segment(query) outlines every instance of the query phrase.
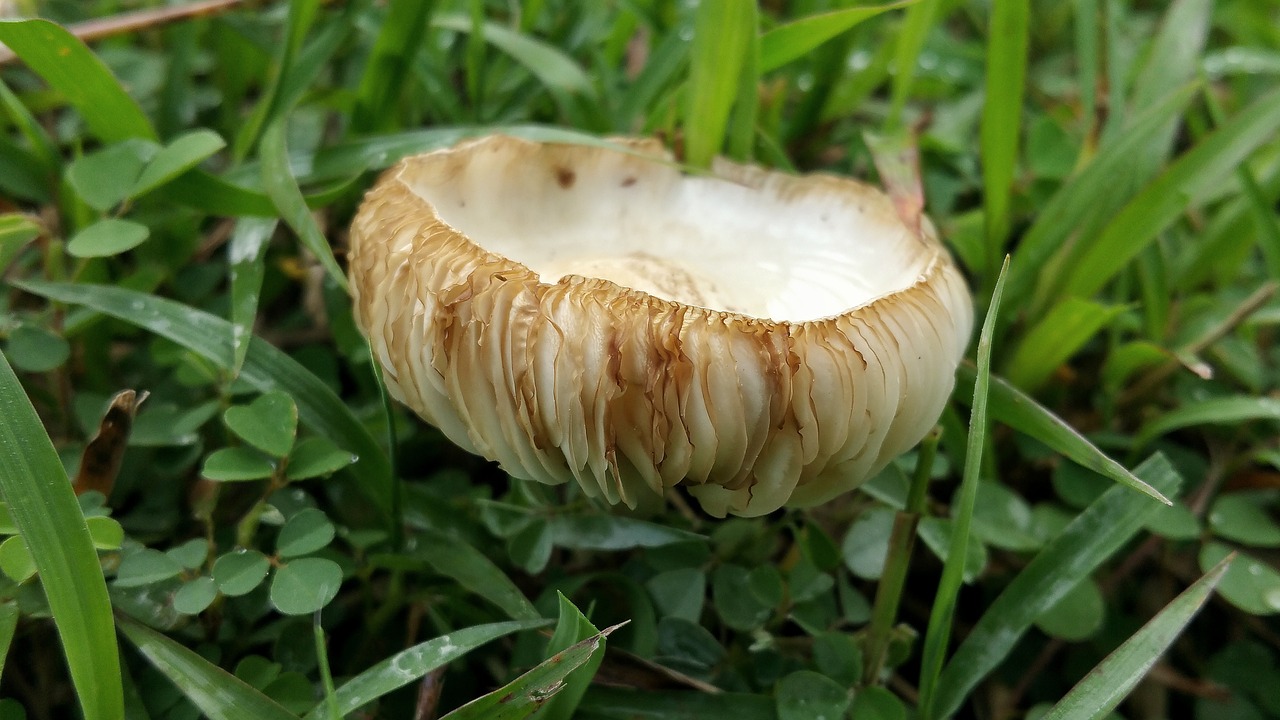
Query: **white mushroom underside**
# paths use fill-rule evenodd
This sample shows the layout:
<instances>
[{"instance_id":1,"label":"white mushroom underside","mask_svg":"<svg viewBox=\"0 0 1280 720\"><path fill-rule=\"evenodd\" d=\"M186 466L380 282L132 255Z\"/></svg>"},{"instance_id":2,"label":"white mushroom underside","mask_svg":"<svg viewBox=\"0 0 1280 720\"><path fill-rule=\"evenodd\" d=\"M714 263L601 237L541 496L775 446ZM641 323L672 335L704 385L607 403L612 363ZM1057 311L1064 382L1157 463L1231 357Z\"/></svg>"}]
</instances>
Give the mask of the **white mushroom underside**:
<instances>
[{"instance_id":1,"label":"white mushroom underside","mask_svg":"<svg viewBox=\"0 0 1280 720\"><path fill-rule=\"evenodd\" d=\"M854 488L924 436L942 411L971 330L972 310L966 286L926 221L922 235L906 229L885 194L856 182L821 176L800 178L731 163L716 164L718 179L686 177L669 165L613 151L491 137L404 161L371 191L352 225L350 267L357 322L369 337L390 391L460 446L498 462L513 476L550 483L575 482L593 497L634 506L639 498L682 483L711 514L761 515L785 505L814 505Z\"/></svg>"}]
</instances>

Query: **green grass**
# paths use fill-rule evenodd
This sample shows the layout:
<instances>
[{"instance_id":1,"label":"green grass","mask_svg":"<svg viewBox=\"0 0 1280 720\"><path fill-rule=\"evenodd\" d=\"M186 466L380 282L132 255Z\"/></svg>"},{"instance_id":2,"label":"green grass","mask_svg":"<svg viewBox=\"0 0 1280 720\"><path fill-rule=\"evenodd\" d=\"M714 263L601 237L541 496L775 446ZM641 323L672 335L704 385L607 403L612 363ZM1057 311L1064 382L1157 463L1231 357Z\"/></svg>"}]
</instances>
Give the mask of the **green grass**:
<instances>
[{"instance_id":1,"label":"green grass","mask_svg":"<svg viewBox=\"0 0 1280 720\"><path fill-rule=\"evenodd\" d=\"M1280 39L1273 2L1246 0L884 3L625 0L266 1L83 43L65 28L92 17L158 8L163 2L17 2L41 18L0 21L0 39L17 57L0 68L0 660L0 715L31 718L410 717L423 704L442 717L801 720L813 717L1128 717L1253 718L1279 715L1280 381ZM541 141L605 145L618 134L662 137L689 172L702 172L717 154L785 169L853 176L889 187L902 207L922 203L965 272L985 323L935 437L854 492L817 509L715 521L676 503L631 514L600 507L573 489L518 482L461 451L388 399L352 318L344 273L346 229L366 187L400 158L496 131ZM109 398L123 388L148 389L108 498L68 489Z\"/></svg>"}]
</instances>

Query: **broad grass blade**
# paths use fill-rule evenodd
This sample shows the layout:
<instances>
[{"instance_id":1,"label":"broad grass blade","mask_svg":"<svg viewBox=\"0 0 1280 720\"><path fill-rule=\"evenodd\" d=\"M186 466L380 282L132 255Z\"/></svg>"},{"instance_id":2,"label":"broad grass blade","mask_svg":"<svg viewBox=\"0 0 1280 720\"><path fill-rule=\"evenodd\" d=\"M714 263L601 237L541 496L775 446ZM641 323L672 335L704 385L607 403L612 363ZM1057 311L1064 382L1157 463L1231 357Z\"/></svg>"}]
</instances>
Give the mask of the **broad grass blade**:
<instances>
[{"instance_id":1,"label":"broad grass blade","mask_svg":"<svg viewBox=\"0 0 1280 720\"><path fill-rule=\"evenodd\" d=\"M881 5L849 8L808 16L777 27L763 34L760 39L760 73L769 72L807 55L824 43L851 29L866 20L885 12L914 4L919 0L901 0L897 2Z\"/></svg>"},{"instance_id":2,"label":"broad grass blade","mask_svg":"<svg viewBox=\"0 0 1280 720\"><path fill-rule=\"evenodd\" d=\"M983 452L988 428L988 392L991 376L991 357L993 341L1008 264L1007 256L994 289L980 336L977 351L977 371L968 436L966 459L954 517L950 546L930 616L922 650L919 710L922 718L939 717L934 712L934 697L945 654L949 644L957 597L964 578L970 528L976 500Z\"/></svg>"},{"instance_id":3,"label":"broad grass blade","mask_svg":"<svg viewBox=\"0 0 1280 720\"><path fill-rule=\"evenodd\" d=\"M528 717L565 687L565 678L573 671L582 666L603 649L606 637L619 626L614 626L592 636L551 657L507 685L472 701L445 716L441 720L520 720Z\"/></svg>"},{"instance_id":4,"label":"broad grass blade","mask_svg":"<svg viewBox=\"0 0 1280 720\"><path fill-rule=\"evenodd\" d=\"M1028 331L1018 344L1007 369L1006 376L1010 382L1028 391L1035 391L1048 380L1056 369L1073 355L1100 330L1126 310L1124 306L1107 306L1093 301L1076 298L1070 298L1053 307L1045 317Z\"/></svg>"},{"instance_id":5,"label":"broad grass blade","mask_svg":"<svg viewBox=\"0 0 1280 720\"><path fill-rule=\"evenodd\" d=\"M1167 497L1105 454L1071 426L1007 381L993 375L989 395L990 411L995 419L1044 443L1054 450L1082 466L1119 483L1135 489L1167 505L1172 504ZM963 399L965 391L975 383L976 372L972 365L962 363L957 372L958 383L956 397Z\"/></svg>"},{"instance_id":6,"label":"broad grass blade","mask_svg":"<svg viewBox=\"0 0 1280 720\"><path fill-rule=\"evenodd\" d=\"M572 720L575 712L604 658L604 653L597 653L566 679L563 688L532 716L538 720ZM568 649L576 643L585 641L598 634L599 630L562 594L558 593L559 607L559 620L547 648L546 653L557 653Z\"/></svg>"},{"instance_id":7,"label":"broad grass blade","mask_svg":"<svg viewBox=\"0 0 1280 720\"><path fill-rule=\"evenodd\" d=\"M1183 428L1205 425L1219 425L1238 426L1249 421L1262 420L1280 421L1280 399L1264 397L1230 396L1214 398L1185 404L1164 414L1142 427L1134 441L1136 446L1141 447L1164 434Z\"/></svg>"},{"instance_id":8,"label":"broad grass blade","mask_svg":"<svg viewBox=\"0 0 1280 720\"><path fill-rule=\"evenodd\" d=\"M19 615L18 605L11 599L0 604L0 677L2 677L5 662L14 636Z\"/></svg>"},{"instance_id":9,"label":"broad grass blade","mask_svg":"<svg viewBox=\"0 0 1280 720\"><path fill-rule=\"evenodd\" d=\"M536 620L542 616L511 579L491 560L470 544L439 531L427 530L423 532L428 546L423 550L412 554L436 572L454 580L468 590L488 600L516 620Z\"/></svg>"},{"instance_id":10,"label":"broad grass blade","mask_svg":"<svg viewBox=\"0 0 1280 720\"><path fill-rule=\"evenodd\" d=\"M1160 508L1148 498L1123 487L1112 487L1083 511L1026 566L991 604L951 659L941 676L933 717L944 717L954 714L970 691L1006 658L1034 621L1128 542ZM1181 480L1172 466L1163 456L1157 454L1137 468L1136 472L1164 493L1176 493Z\"/></svg>"},{"instance_id":11,"label":"broad grass blade","mask_svg":"<svg viewBox=\"0 0 1280 720\"><path fill-rule=\"evenodd\" d=\"M901 124L901 117L914 82L920 54L928 34L936 24L941 0L922 0L907 9L902 25L897 34L897 42L893 59L893 70L891 90L891 107L885 123L885 130L890 132Z\"/></svg>"},{"instance_id":12,"label":"broad grass blade","mask_svg":"<svg viewBox=\"0 0 1280 720\"><path fill-rule=\"evenodd\" d=\"M1083 297L1092 296L1200 197L1215 190L1258 148L1273 140L1280 127L1280 87L1258 99L1175 161L1166 171L1134 197L1095 237L1087 238L1079 261L1064 269L1069 275L1064 289L1067 294Z\"/></svg>"},{"instance_id":13,"label":"broad grass blade","mask_svg":"<svg viewBox=\"0 0 1280 720\"><path fill-rule=\"evenodd\" d=\"M393 496L393 479L389 460L367 429L332 390L296 361L260 338L253 337L240 376L251 386L263 392L279 390L289 394L298 405L300 422L360 457L349 471L358 478L360 488L372 501L384 520L392 518ZM84 306L149 330L191 350L229 372L234 361L231 343L232 327L230 322L199 310L170 300L115 287L86 284L64 284L30 281L12 284L31 293L62 302Z\"/></svg>"},{"instance_id":14,"label":"broad grass blade","mask_svg":"<svg viewBox=\"0 0 1280 720\"><path fill-rule=\"evenodd\" d=\"M1200 610L1229 568L1235 556L1231 554L1172 601L1156 616L1100 663L1040 720L1094 720L1108 717L1113 709L1128 695Z\"/></svg>"},{"instance_id":15,"label":"broad grass blade","mask_svg":"<svg viewBox=\"0 0 1280 720\"><path fill-rule=\"evenodd\" d=\"M545 620L523 620L482 625L464 629L421 643L391 656L348 680L337 689L334 696L341 714L345 716L391 692L417 680L436 669L456 660L477 647L514 632L542 627L550 622ZM328 707L322 704L306 715L304 720L326 720Z\"/></svg>"},{"instance_id":16,"label":"broad grass blade","mask_svg":"<svg viewBox=\"0 0 1280 720\"><path fill-rule=\"evenodd\" d=\"M238 678L213 664L200 655L162 634L134 620L122 617L119 622L120 630L151 664L179 688L182 692L205 716L215 720L241 720L248 717L257 720L297 720L297 717L259 691Z\"/></svg>"},{"instance_id":17,"label":"broad grass blade","mask_svg":"<svg viewBox=\"0 0 1280 720\"><path fill-rule=\"evenodd\" d=\"M277 220L261 218L242 218L237 221L229 245L231 310L233 362L231 372L233 378L238 376L247 356L257 314L259 296L265 271L264 260L267 245L277 225Z\"/></svg>"},{"instance_id":18,"label":"broad grass blade","mask_svg":"<svg viewBox=\"0 0 1280 720\"><path fill-rule=\"evenodd\" d=\"M426 34L428 19L436 3L432 0L392 0L387 3L386 15L365 65L356 94L352 123L355 132L366 132L393 128L397 126L396 102L404 92L411 63Z\"/></svg>"},{"instance_id":19,"label":"broad grass blade","mask_svg":"<svg viewBox=\"0 0 1280 720\"><path fill-rule=\"evenodd\" d=\"M106 144L136 137L158 141L156 131L137 103L128 94L107 67L84 43L65 29L52 22L40 18L15 21L0 21L0 42L4 43L53 89L66 98L67 102L78 110L92 133Z\"/></svg>"},{"instance_id":20,"label":"broad grass blade","mask_svg":"<svg viewBox=\"0 0 1280 720\"><path fill-rule=\"evenodd\" d=\"M483 28L483 38L485 42L503 51L523 66L550 90L576 94L593 95L594 91L590 78L580 65L571 57L553 45L495 24L486 22ZM432 22L433 26L457 32L468 33L472 31L471 18L460 15L449 15L437 18Z\"/></svg>"},{"instance_id":21,"label":"broad grass blade","mask_svg":"<svg viewBox=\"0 0 1280 720\"><path fill-rule=\"evenodd\" d=\"M4 354L0 352L0 493L7 503L11 516L36 565L43 590L60 637L75 689L86 718L122 719L124 710L117 643L112 627L112 610L100 564L85 520L57 452Z\"/></svg>"},{"instance_id":22,"label":"broad grass blade","mask_svg":"<svg viewBox=\"0 0 1280 720\"><path fill-rule=\"evenodd\" d=\"M988 280L995 275L1010 228L1012 188L1017 167L1028 50L1030 14L1029 0L1004 0L992 3L986 62L986 84L980 132L980 145L983 185L983 206L986 234L986 272Z\"/></svg>"},{"instance_id":23,"label":"broad grass blade","mask_svg":"<svg viewBox=\"0 0 1280 720\"><path fill-rule=\"evenodd\" d=\"M691 53L690 79L685 89L684 122L686 161L695 168L707 168L723 146L730 113L734 105L749 43L754 42L756 9L755 0L703 0L696 9L694 37Z\"/></svg>"}]
</instances>

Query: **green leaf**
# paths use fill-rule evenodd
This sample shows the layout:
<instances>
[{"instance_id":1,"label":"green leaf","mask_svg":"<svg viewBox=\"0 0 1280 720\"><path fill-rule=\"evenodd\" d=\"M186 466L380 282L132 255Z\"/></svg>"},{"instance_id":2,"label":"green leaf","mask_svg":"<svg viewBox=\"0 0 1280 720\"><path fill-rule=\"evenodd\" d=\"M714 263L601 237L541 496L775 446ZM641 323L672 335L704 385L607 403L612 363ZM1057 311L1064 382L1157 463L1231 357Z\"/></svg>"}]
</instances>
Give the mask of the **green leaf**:
<instances>
[{"instance_id":1,"label":"green leaf","mask_svg":"<svg viewBox=\"0 0 1280 720\"><path fill-rule=\"evenodd\" d=\"M980 154L982 161L983 201L986 235L986 271L989 276L995 276L1011 224L1011 212L1014 178L1017 169L1029 44L1030 0L1006 0L992 4L986 50L986 79L980 131Z\"/></svg>"},{"instance_id":2,"label":"green leaf","mask_svg":"<svg viewBox=\"0 0 1280 720\"><path fill-rule=\"evenodd\" d=\"M87 258L113 256L138 246L149 237L150 231L147 226L131 221L113 218L108 218L94 223L77 232L68 242L66 249L68 254L76 257Z\"/></svg>"},{"instance_id":3,"label":"green leaf","mask_svg":"<svg viewBox=\"0 0 1280 720\"><path fill-rule=\"evenodd\" d=\"M414 556L427 564L432 570L455 581L464 588L487 600L516 620L529 620L542 617L515 583L491 560L473 546L460 539L439 531L423 530L423 536L426 541L425 547L415 551Z\"/></svg>"},{"instance_id":4,"label":"green leaf","mask_svg":"<svg viewBox=\"0 0 1280 720\"><path fill-rule=\"evenodd\" d=\"M734 105L749 46L755 40L757 29L755 24L756 6L754 0L702 0L695 9L695 26L690 62L690 77L685 92L683 117L686 157L688 164L696 168L709 168L713 157L721 151L729 122L730 112Z\"/></svg>"},{"instance_id":5,"label":"green leaf","mask_svg":"<svg viewBox=\"0 0 1280 720\"><path fill-rule=\"evenodd\" d=\"M328 386L295 361L256 336L251 343L241 376L245 382L263 392L278 390L286 393L297 402L301 424L331 438L337 438L361 459L349 471L359 479L359 487L370 497L388 522L391 517L393 479L388 458L366 428ZM37 295L69 303L82 305L145 328L193 351L228 371L232 367L231 325L225 320L170 300L114 287L84 284L73 285L26 281L12 284Z\"/></svg>"},{"instance_id":6,"label":"green leaf","mask_svg":"<svg viewBox=\"0 0 1280 720\"><path fill-rule=\"evenodd\" d=\"M406 80L413 60L425 37L429 17L436 3L419 0L391 0L387 5L386 14L363 70L358 87L352 115L353 128L357 131L388 130L397 126L397 111L396 102L407 90Z\"/></svg>"},{"instance_id":7,"label":"green leaf","mask_svg":"<svg viewBox=\"0 0 1280 720\"><path fill-rule=\"evenodd\" d=\"M348 287L345 275L334 257L331 247L310 211L288 164L287 135L287 118L281 117L270 122L263 133L259 149L262 166L262 181L267 194L278 209L281 217L297 235L304 245L317 259L325 270L331 281L344 290Z\"/></svg>"},{"instance_id":8,"label":"green leaf","mask_svg":"<svg viewBox=\"0 0 1280 720\"><path fill-rule=\"evenodd\" d=\"M1220 594L1233 605L1252 615L1265 616L1280 613L1280 573L1270 564L1245 553L1240 553L1222 579L1219 589ZM1199 556L1200 567L1206 572L1223 562L1233 552L1229 546L1218 542L1208 542L1201 549Z\"/></svg>"},{"instance_id":9,"label":"green leaf","mask_svg":"<svg viewBox=\"0 0 1280 720\"><path fill-rule=\"evenodd\" d=\"M103 142L109 143L136 137L153 140L158 139L154 129L135 101L129 96L104 64L89 49L85 44L65 29L52 22L41 19L0 21L0 41L6 45L30 68L80 112L90 130Z\"/></svg>"},{"instance_id":10,"label":"green leaf","mask_svg":"<svg viewBox=\"0 0 1280 720\"><path fill-rule=\"evenodd\" d=\"M548 88L554 91L587 95L594 95L594 89L586 72L569 56L553 45L509 29L496 23L484 22L482 34L484 41L505 52L527 69ZM470 33L472 29L471 18L461 15L447 15L432 20L432 26L460 33Z\"/></svg>"},{"instance_id":11,"label":"green leaf","mask_svg":"<svg viewBox=\"0 0 1280 720\"><path fill-rule=\"evenodd\" d=\"M1047 315L1028 331L1020 342L1007 368L1006 377L1012 384L1033 392L1050 379L1056 369L1070 358L1092 337L1126 310L1124 306L1109 306L1078 298L1068 298L1052 308Z\"/></svg>"},{"instance_id":12,"label":"green leaf","mask_svg":"<svg viewBox=\"0 0 1280 720\"><path fill-rule=\"evenodd\" d=\"M216 133L211 130L200 128L186 133L174 139L155 154L143 169L129 190L129 196L135 197L149 192L191 169L226 146L225 141Z\"/></svg>"},{"instance_id":13,"label":"green leaf","mask_svg":"<svg viewBox=\"0 0 1280 720\"><path fill-rule=\"evenodd\" d=\"M286 478L291 481L307 479L329 475L358 461L356 456L337 447L328 438L318 437L311 437L298 442L289 457L286 469Z\"/></svg>"},{"instance_id":14,"label":"green leaf","mask_svg":"<svg viewBox=\"0 0 1280 720\"><path fill-rule=\"evenodd\" d=\"M98 550L119 550L124 538L124 532L119 522L110 517L103 516L86 517L86 524L95 547Z\"/></svg>"},{"instance_id":15,"label":"green leaf","mask_svg":"<svg viewBox=\"0 0 1280 720\"><path fill-rule=\"evenodd\" d=\"M111 604L99 561L81 511L57 453L4 355L0 353L0 434L0 496L7 502L9 511L38 569L44 593L59 635L75 689L86 717L105 720L123 719L123 693L118 650L112 624ZM2 29L13 24L0 22L0 39L8 40Z\"/></svg>"},{"instance_id":16,"label":"green leaf","mask_svg":"<svg viewBox=\"0 0 1280 720\"><path fill-rule=\"evenodd\" d=\"M161 551L148 548L124 555L113 582L117 587L126 588L139 587L152 584L178 576L183 570L182 566L175 560Z\"/></svg>"},{"instance_id":17,"label":"green leaf","mask_svg":"<svg viewBox=\"0 0 1280 720\"><path fill-rule=\"evenodd\" d=\"M550 700L532 715L538 720L572 720L575 712L604 658L604 653L596 653L578 669L570 673L563 686ZM599 631L563 594L557 593L559 605L559 618L553 635L547 646L546 653L550 655L568 650L576 643L589 640L598 635Z\"/></svg>"},{"instance_id":18,"label":"green leaf","mask_svg":"<svg viewBox=\"0 0 1280 720\"><path fill-rule=\"evenodd\" d=\"M1037 439L1082 467L1146 494L1168 505L1172 504L1170 500L1097 448L1086 438L1060 418L1009 383L998 376L992 376L989 399L991 413L994 418L1016 430ZM967 388L973 385L976 373L971 365L963 363L958 369L956 397L963 400Z\"/></svg>"},{"instance_id":19,"label":"green leaf","mask_svg":"<svg viewBox=\"0 0 1280 720\"><path fill-rule=\"evenodd\" d=\"M859 720L907 720L908 716L906 708L902 701L888 689L876 686L860 689L855 695L853 705L850 716Z\"/></svg>"},{"instance_id":20,"label":"green leaf","mask_svg":"<svg viewBox=\"0 0 1280 720\"><path fill-rule=\"evenodd\" d=\"M63 365L70 357L71 348L66 340L43 327L24 323L10 333L5 351L11 363L19 370L27 372L47 372Z\"/></svg>"},{"instance_id":21,"label":"green leaf","mask_svg":"<svg viewBox=\"0 0 1280 720\"><path fill-rule=\"evenodd\" d=\"M190 615L198 614L208 608L217 597L218 591L216 582L212 577L202 576L184 584L175 594L173 600L174 610L181 614Z\"/></svg>"},{"instance_id":22,"label":"green leaf","mask_svg":"<svg viewBox=\"0 0 1280 720\"><path fill-rule=\"evenodd\" d=\"M3 670L15 632L20 613L17 603L9 600L0 603L0 676L3 676Z\"/></svg>"},{"instance_id":23,"label":"green leaf","mask_svg":"<svg viewBox=\"0 0 1280 720\"><path fill-rule=\"evenodd\" d=\"M340 715L346 716L380 697L415 681L432 671L458 659L477 647L514 632L541 627L548 624L547 620L536 619L496 623L471 627L421 643L385 659L350 679L337 689L334 696ZM305 716L305 720L324 720L328 717L326 704L322 704Z\"/></svg>"},{"instance_id":24,"label":"green leaf","mask_svg":"<svg viewBox=\"0 0 1280 720\"><path fill-rule=\"evenodd\" d=\"M1086 578L1035 619L1035 626L1048 635L1072 642L1077 642L1089 638L1101 628L1105 617L1105 601L1097 584L1091 578Z\"/></svg>"},{"instance_id":25,"label":"green leaf","mask_svg":"<svg viewBox=\"0 0 1280 720\"><path fill-rule=\"evenodd\" d=\"M565 679L571 672L584 665L601 650L606 638L617 626L607 629L553 656L507 685L472 701L443 717L442 720L517 720L528 717L565 686Z\"/></svg>"},{"instance_id":26,"label":"green leaf","mask_svg":"<svg viewBox=\"0 0 1280 720\"><path fill-rule=\"evenodd\" d=\"M1280 548L1280 524L1272 516L1268 509L1275 506L1276 494L1271 492L1249 492L1245 491L1221 495L1213 502L1207 517L1209 525L1219 537L1255 547Z\"/></svg>"},{"instance_id":27,"label":"green leaf","mask_svg":"<svg viewBox=\"0 0 1280 720\"><path fill-rule=\"evenodd\" d=\"M881 507L874 507L860 514L850 527L843 540L841 554L846 566L855 576L865 579L878 579L883 572L885 560L894 521L894 510Z\"/></svg>"},{"instance_id":28,"label":"green leaf","mask_svg":"<svg viewBox=\"0 0 1280 720\"><path fill-rule=\"evenodd\" d=\"M751 591L749 577L750 571L741 565L724 564L716 568L712 576L712 599L717 612L727 627L744 632L761 628L772 613L773 608L759 601ZM698 616L689 619L694 622L700 621Z\"/></svg>"},{"instance_id":29,"label":"green leaf","mask_svg":"<svg viewBox=\"0 0 1280 720\"><path fill-rule=\"evenodd\" d=\"M222 448L212 453L206 458L200 473L207 479L222 482L237 482L258 480L272 477L276 470L272 462L257 451L246 447Z\"/></svg>"},{"instance_id":30,"label":"green leaf","mask_svg":"<svg viewBox=\"0 0 1280 720\"><path fill-rule=\"evenodd\" d=\"M776 27L761 35L759 67L761 73L769 72L807 55L824 43L855 27L862 22L884 12L909 6L919 0L900 0L889 4L844 9L807 16Z\"/></svg>"},{"instance_id":31,"label":"green leaf","mask_svg":"<svg viewBox=\"0 0 1280 720\"><path fill-rule=\"evenodd\" d=\"M591 717L606 718L610 720L702 720L723 718L737 720L778 720L774 699L766 696L727 692L713 694L691 691L636 690L605 687L592 687L586 695L581 707L584 712L589 712Z\"/></svg>"},{"instance_id":32,"label":"green leaf","mask_svg":"<svg viewBox=\"0 0 1280 720\"><path fill-rule=\"evenodd\" d=\"M255 323L265 270L264 260L268 244L277 226L276 219L241 218L237 221L230 240L228 254L230 283L233 362L231 372L233 378L238 376L247 356Z\"/></svg>"},{"instance_id":33,"label":"green leaf","mask_svg":"<svg viewBox=\"0 0 1280 720\"><path fill-rule=\"evenodd\" d=\"M705 604L707 581L706 574L702 569L686 567L659 573L645 582L645 587L653 598L655 605L661 616L679 617L696 623L700 618Z\"/></svg>"},{"instance_id":34,"label":"green leaf","mask_svg":"<svg viewBox=\"0 0 1280 720\"><path fill-rule=\"evenodd\" d=\"M204 538L194 538L170 549L165 552L183 567L188 570L194 570L200 568L205 562L209 554L209 541Z\"/></svg>"},{"instance_id":35,"label":"green leaf","mask_svg":"<svg viewBox=\"0 0 1280 720\"><path fill-rule=\"evenodd\" d=\"M0 570L16 583L23 583L35 576L37 569L35 562L24 539L20 535L7 538L0 545Z\"/></svg>"},{"instance_id":36,"label":"green leaf","mask_svg":"<svg viewBox=\"0 0 1280 720\"><path fill-rule=\"evenodd\" d=\"M212 720L242 720L247 717L256 720L298 720L295 716L248 684L223 670L191 650L134 620L122 617L118 623L122 633L154 667L167 677L201 712Z\"/></svg>"},{"instance_id":37,"label":"green leaf","mask_svg":"<svg viewBox=\"0 0 1280 720\"><path fill-rule=\"evenodd\" d=\"M1135 438L1135 445L1142 446L1163 435L1184 428L1205 425L1237 426L1253 420L1280 420L1280 400L1264 397L1233 396L1212 398L1188 403L1165 413L1143 426Z\"/></svg>"},{"instance_id":38,"label":"green leaf","mask_svg":"<svg viewBox=\"0 0 1280 720\"><path fill-rule=\"evenodd\" d=\"M293 446L298 420L298 410L292 399L285 393L274 391L259 396L249 406L235 406L228 408L224 414L224 420L228 428L243 441L276 458L282 458L288 455Z\"/></svg>"},{"instance_id":39,"label":"green leaf","mask_svg":"<svg viewBox=\"0 0 1280 720\"><path fill-rule=\"evenodd\" d=\"M276 570L270 589L270 599L273 606L281 613L287 615L301 615L313 613L323 608L336 597L342 581L342 571L338 564L326 558L309 557L293 560Z\"/></svg>"},{"instance_id":40,"label":"green leaf","mask_svg":"<svg viewBox=\"0 0 1280 720\"><path fill-rule=\"evenodd\" d=\"M621 516L603 515L555 515L548 522L553 544L571 549L615 551L643 547L656 547L676 542L706 539L697 534L641 520Z\"/></svg>"},{"instance_id":41,"label":"green leaf","mask_svg":"<svg viewBox=\"0 0 1280 720\"><path fill-rule=\"evenodd\" d=\"M1067 268L1066 294L1082 297L1092 296L1185 211L1187 206L1218 187L1259 147L1272 139L1280 128L1280 87L1262 96L1182 155L1155 180L1134 197L1096 236L1082 239L1083 251L1076 262Z\"/></svg>"},{"instance_id":42,"label":"green leaf","mask_svg":"<svg viewBox=\"0 0 1280 720\"><path fill-rule=\"evenodd\" d=\"M12 247L19 247L40 236L41 232L41 226L29 217L16 213L0 214L0 249ZM0 269L4 269L5 263L0 262Z\"/></svg>"},{"instance_id":43,"label":"green leaf","mask_svg":"<svg viewBox=\"0 0 1280 720\"><path fill-rule=\"evenodd\" d=\"M960 487L953 503L953 516L948 548L942 574L931 611L922 650L920 708L922 717L931 719L948 713L936 713L935 695L946 650L949 645L957 598L969 561L969 547L970 533L988 424L987 402L991 377L991 355L1001 299L1007 275L1009 261L1007 257L997 280L980 334L977 352L977 369L967 443L965 464Z\"/></svg>"},{"instance_id":44,"label":"green leaf","mask_svg":"<svg viewBox=\"0 0 1280 720\"><path fill-rule=\"evenodd\" d=\"M1033 521L1031 508L1024 499L1002 484L988 481L979 482L978 495L973 518L973 533L987 543L1003 549L1021 552L1038 550L1042 543L1033 530Z\"/></svg>"},{"instance_id":45,"label":"green leaf","mask_svg":"<svg viewBox=\"0 0 1280 720\"><path fill-rule=\"evenodd\" d=\"M1160 507L1148 497L1121 486L1113 486L1083 511L1028 564L990 605L951 658L939 681L935 716L943 717L955 712L973 687L1003 661L1036 619L1123 547ZM1173 467L1162 455L1155 455L1137 468L1137 473L1163 492L1175 493L1181 480Z\"/></svg>"},{"instance_id":46,"label":"green leaf","mask_svg":"<svg viewBox=\"0 0 1280 720\"><path fill-rule=\"evenodd\" d=\"M220 591L227 596L234 597L249 593L259 585L266 576L270 568L270 562L264 554L256 550L238 550L222 555L216 560L212 569L212 575Z\"/></svg>"},{"instance_id":47,"label":"green leaf","mask_svg":"<svg viewBox=\"0 0 1280 720\"><path fill-rule=\"evenodd\" d=\"M324 512L315 508L306 508L291 517L281 529L277 541L277 554L282 558L294 557L314 552L328 545L335 537L335 527Z\"/></svg>"},{"instance_id":48,"label":"green leaf","mask_svg":"<svg viewBox=\"0 0 1280 720\"><path fill-rule=\"evenodd\" d=\"M788 675L778 682L775 692L777 716L781 720L813 720L817 718L829 718L833 720L843 717L852 700L849 689L818 673L808 670L799 670Z\"/></svg>"},{"instance_id":49,"label":"green leaf","mask_svg":"<svg viewBox=\"0 0 1280 720\"><path fill-rule=\"evenodd\" d=\"M110 145L102 149L77 158L68 165L65 174L67 181L86 204L101 212L106 212L131 195L130 191L146 164L160 149L157 144L148 140L135 138Z\"/></svg>"},{"instance_id":50,"label":"green leaf","mask_svg":"<svg viewBox=\"0 0 1280 720\"><path fill-rule=\"evenodd\" d=\"M920 520L917 530L919 537L934 555L945 563L952 549L953 537L955 524L952 520L944 518L928 517ZM963 584L972 584L981 574L988 562L987 548L978 540L976 530L971 542L967 544L961 577Z\"/></svg>"},{"instance_id":51,"label":"green leaf","mask_svg":"<svg viewBox=\"0 0 1280 720\"><path fill-rule=\"evenodd\" d=\"M1107 657L1040 720L1105 719L1147 673L1207 601L1214 588L1224 577L1231 563L1229 558L1219 563L1171 602L1156 616Z\"/></svg>"}]
</instances>

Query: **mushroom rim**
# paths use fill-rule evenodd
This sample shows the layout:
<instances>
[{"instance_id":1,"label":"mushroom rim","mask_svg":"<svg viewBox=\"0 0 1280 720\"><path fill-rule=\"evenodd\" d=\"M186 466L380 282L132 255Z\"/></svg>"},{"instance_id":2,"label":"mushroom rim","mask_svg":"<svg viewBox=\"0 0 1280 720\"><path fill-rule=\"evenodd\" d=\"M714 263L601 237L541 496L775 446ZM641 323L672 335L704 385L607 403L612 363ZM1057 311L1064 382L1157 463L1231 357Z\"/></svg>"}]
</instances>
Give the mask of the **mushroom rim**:
<instances>
[{"instance_id":1,"label":"mushroom rim","mask_svg":"<svg viewBox=\"0 0 1280 720\"><path fill-rule=\"evenodd\" d=\"M825 187L871 195L878 200L890 197L880 188L858 180L827 173L798 175L756 165L717 158L709 172L692 173L674 160L657 138L606 138L614 147L557 141L539 142L504 134L493 134L463 141L455 145L405 157L389 168L367 192L365 201L399 190L411 206L401 217L411 217L411 211L417 210L420 227L439 226L481 258L490 276L524 275L523 281L531 284L538 295L558 285L576 285L600 291L612 298L633 298L633 305L666 311L691 310L706 316L704 321L768 329L814 330L928 292L948 269L960 274L928 217L922 214L919 232L915 232L895 213L892 218L902 225L903 240L919 243L929 258L910 284L850 306L840 312L803 320L781 320L672 300L601 277L567 274L552 282L544 281L539 273L515 258L487 249L461 229L441 217L434 204L415 191L405 176L416 166L440 157L462 155L492 146L558 147L572 152L629 154L634 159L680 170L681 180L691 177L711 179L774 196L781 195L780 188L765 186L771 180L790 189L800 186ZM739 178L725 173L741 173Z\"/></svg>"}]
</instances>

